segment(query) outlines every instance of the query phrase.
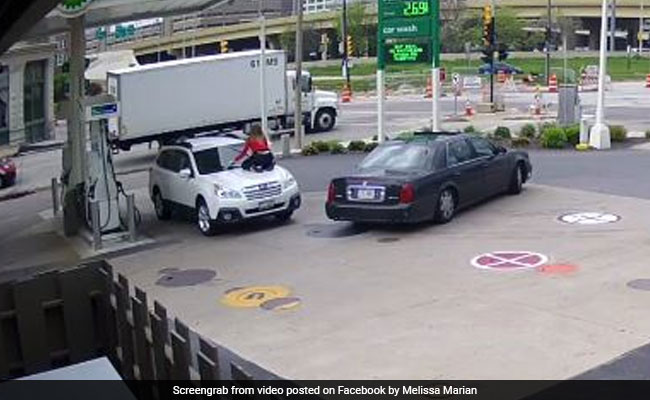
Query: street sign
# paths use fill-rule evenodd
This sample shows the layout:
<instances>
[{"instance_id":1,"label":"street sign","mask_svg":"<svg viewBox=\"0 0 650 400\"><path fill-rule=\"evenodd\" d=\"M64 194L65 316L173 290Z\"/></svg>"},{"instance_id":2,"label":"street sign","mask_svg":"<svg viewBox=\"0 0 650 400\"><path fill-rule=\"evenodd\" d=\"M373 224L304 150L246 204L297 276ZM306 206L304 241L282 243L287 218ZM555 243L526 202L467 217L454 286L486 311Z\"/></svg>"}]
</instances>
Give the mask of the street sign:
<instances>
[{"instance_id":1,"label":"street sign","mask_svg":"<svg viewBox=\"0 0 650 400\"><path fill-rule=\"evenodd\" d=\"M479 76L464 76L463 79L463 89L468 90L479 90L482 88L482 84L481 77Z\"/></svg>"},{"instance_id":2,"label":"street sign","mask_svg":"<svg viewBox=\"0 0 650 400\"><path fill-rule=\"evenodd\" d=\"M542 254L528 251L495 251L479 255L471 260L471 264L475 267L481 269L486 269L504 271L509 271L536 268L548 263L548 257Z\"/></svg>"},{"instance_id":3,"label":"street sign","mask_svg":"<svg viewBox=\"0 0 650 400\"><path fill-rule=\"evenodd\" d=\"M460 81L460 75L458 73L454 73L452 76L452 82L454 86L458 86Z\"/></svg>"},{"instance_id":4,"label":"street sign","mask_svg":"<svg viewBox=\"0 0 650 400\"><path fill-rule=\"evenodd\" d=\"M87 107L86 112L86 121L93 121L112 118L120 116L120 110L119 103L105 103Z\"/></svg>"}]
</instances>

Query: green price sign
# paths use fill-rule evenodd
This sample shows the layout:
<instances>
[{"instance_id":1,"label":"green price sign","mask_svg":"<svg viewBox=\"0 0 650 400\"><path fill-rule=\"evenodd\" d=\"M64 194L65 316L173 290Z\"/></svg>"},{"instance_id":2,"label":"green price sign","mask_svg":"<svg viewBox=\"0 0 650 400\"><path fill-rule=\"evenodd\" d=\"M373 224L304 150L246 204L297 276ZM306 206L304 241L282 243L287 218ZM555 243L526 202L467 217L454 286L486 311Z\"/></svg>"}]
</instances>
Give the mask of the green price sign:
<instances>
[{"instance_id":1,"label":"green price sign","mask_svg":"<svg viewBox=\"0 0 650 400\"><path fill-rule=\"evenodd\" d=\"M428 1L408 1L403 3L403 7L402 12L404 17L414 17L425 16L429 15L430 9Z\"/></svg>"},{"instance_id":2,"label":"green price sign","mask_svg":"<svg viewBox=\"0 0 650 400\"><path fill-rule=\"evenodd\" d=\"M397 0L393 1L388 1L383 4L383 9L382 16L385 18L401 18L424 17L429 16L431 11L430 3L428 0L422 1L408 1Z\"/></svg>"},{"instance_id":3,"label":"green price sign","mask_svg":"<svg viewBox=\"0 0 650 400\"><path fill-rule=\"evenodd\" d=\"M406 42L394 43L386 44L385 49L388 63L393 64L418 63L425 63L430 62L430 47L428 43Z\"/></svg>"}]
</instances>

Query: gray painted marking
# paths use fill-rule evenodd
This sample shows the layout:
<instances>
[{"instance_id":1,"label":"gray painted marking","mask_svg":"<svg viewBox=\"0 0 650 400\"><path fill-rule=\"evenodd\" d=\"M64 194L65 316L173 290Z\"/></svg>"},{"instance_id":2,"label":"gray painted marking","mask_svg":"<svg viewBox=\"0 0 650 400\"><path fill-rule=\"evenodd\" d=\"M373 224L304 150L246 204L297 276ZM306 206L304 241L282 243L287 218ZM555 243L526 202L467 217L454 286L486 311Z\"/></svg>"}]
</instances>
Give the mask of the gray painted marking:
<instances>
[{"instance_id":1,"label":"gray painted marking","mask_svg":"<svg viewBox=\"0 0 650 400\"><path fill-rule=\"evenodd\" d=\"M165 287L177 287L192 286L211 281L216 275L216 271L205 269L189 269L185 270L173 268L169 268L159 271L162 275L154 284Z\"/></svg>"},{"instance_id":2,"label":"gray painted marking","mask_svg":"<svg viewBox=\"0 0 650 400\"><path fill-rule=\"evenodd\" d=\"M638 279L628 282L627 285L628 287L639 290L650 291L650 279Z\"/></svg>"}]
</instances>

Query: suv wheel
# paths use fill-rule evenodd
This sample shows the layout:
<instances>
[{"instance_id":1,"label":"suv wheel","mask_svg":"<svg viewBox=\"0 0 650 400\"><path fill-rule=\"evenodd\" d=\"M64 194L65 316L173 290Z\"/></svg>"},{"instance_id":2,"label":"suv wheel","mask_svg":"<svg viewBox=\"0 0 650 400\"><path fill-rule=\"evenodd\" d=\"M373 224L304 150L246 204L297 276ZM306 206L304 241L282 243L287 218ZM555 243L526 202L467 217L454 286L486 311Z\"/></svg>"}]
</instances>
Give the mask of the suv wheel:
<instances>
[{"instance_id":1,"label":"suv wheel","mask_svg":"<svg viewBox=\"0 0 650 400\"><path fill-rule=\"evenodd\" d=\"M171 208L170 203L163 199L159 189L155 189L153 195L153 199L154 207L156 215L159 220L166 220L170 219L171 215Z\"/></svg>"},{"instance_id":2,"label":"suv wheel","mask_svg":"<svg viewBox=\"0 0 650 400\"><path fill-rule=\"evenodd\" d=\"M203 199L199 199L197 203L196 215L197 221L197 225L202 234L206 236L213 236L216 232L216 222L210 218L210 214L209 209L207 205Z\"/></svg>"},{"instance_id":3,"label":"suv wheel","mask_svg":"<svg viewBox=\"0 0 650 400\"><path fill-rule=\"evenodd\" d=\"M286 222L290 220L293 214L293 211L283 211L283 212L276 214L275 217L278 221L282 222Z\"/></svg>"}]
</instances>

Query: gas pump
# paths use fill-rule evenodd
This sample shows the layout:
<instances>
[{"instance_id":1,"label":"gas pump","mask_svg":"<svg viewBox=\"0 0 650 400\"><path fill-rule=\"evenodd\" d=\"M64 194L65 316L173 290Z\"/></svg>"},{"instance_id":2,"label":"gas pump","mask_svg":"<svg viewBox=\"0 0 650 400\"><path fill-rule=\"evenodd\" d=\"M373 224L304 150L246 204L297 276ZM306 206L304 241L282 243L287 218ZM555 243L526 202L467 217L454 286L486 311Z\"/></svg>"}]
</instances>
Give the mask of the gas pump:
<instances>
[{"instance_id":1,"label":"gas pump","mask_svg":"<svg viewBox=\"0 0 650 400\"><path fill-rule=\"evenodd\" d=\"M114 102L105 102L106 97L102 95L99 99L93 98L89 99L89 104L86 109L86 119L90 141L90 148L87 154L87 171L85 188L86 210L86 220L89 227L99 228L101 234L113 233L121 230L118 183L115 177L115 173L112 161L112 153L108 143L109 127L109 119L119 117L119 105ZM93 216L93 202L98 208L98 212ZM91 104L97 100L99 104ZM98 221L92 220L98 217Z\"/></svg>"}]
</instances>

